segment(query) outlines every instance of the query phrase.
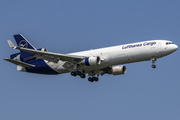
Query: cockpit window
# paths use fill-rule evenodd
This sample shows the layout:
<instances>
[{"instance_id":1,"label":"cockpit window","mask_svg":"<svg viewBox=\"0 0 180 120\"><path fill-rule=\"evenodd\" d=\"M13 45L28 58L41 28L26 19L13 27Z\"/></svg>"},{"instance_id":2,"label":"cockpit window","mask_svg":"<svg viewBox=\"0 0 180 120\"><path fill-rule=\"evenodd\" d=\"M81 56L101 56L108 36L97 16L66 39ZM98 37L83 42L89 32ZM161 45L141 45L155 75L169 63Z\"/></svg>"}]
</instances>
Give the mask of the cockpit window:
<instances>
[{"instance_id":1,"label":"cockpit window","mask_svg":"<svg viewBox=\"0 0 180 120\"><path fill-rule=\"evenodd\" d=\"M166 42L166 45L175 44L172 42Z\"/></svg>"}]
</instances>

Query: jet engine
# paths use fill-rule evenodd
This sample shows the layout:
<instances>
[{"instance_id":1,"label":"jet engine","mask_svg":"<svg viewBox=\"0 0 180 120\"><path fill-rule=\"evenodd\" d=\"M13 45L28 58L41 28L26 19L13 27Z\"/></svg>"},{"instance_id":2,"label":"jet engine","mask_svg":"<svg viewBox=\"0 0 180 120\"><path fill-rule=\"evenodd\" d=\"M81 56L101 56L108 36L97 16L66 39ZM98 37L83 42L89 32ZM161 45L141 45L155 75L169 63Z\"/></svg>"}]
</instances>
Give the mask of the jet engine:
<instances>
[{"instance_id":1,"label":"jet engine","mask_svg":"<svg viewBox=\"0 0 180 120\"><path fill-rule=\"evenodd\" d=\"M46 52L47 52L49 51L45 48L41 48L40 50Z\"/></svg>"},{"instance_id":2,"label":"jet engine","mask_svg":"<svg viewBox=\"0 0 180 120\"><path fill-rule=\"evenodd\" d=\"M88 57L83 60L82 59L81 65L92 66L93 65L97 65L101 64L101 58L98 56L90 56L92 57Z\"/></svg>"},{"instance_id":3,"label":"jet engine","mask_svg":"<svg viewBox=\"0 0 180 120\"><path fill-rule=\"evenodd\" d=\"M125 66L114 66L116 67L112 67L108 72L108 74L119 75L125 74L127 71Z\"/></svg>"}]
</instances>

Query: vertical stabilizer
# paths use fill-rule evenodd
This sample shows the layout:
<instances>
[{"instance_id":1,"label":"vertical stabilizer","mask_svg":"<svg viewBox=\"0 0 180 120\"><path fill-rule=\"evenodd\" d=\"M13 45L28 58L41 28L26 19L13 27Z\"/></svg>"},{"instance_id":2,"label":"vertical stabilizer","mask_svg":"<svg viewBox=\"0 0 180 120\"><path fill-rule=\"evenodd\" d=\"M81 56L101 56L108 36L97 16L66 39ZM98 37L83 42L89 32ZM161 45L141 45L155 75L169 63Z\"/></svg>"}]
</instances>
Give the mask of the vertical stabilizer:
<instances>
[{"instance_id":1,"label":"vertical stabilizer","mask_svg":"<svg viewBox=\"0 0 180 120\"><path fill-rule=\"evenodd\" d=\"M15 36L14 34L14 37L18 46L23 48L27 48L36 50L36 49L24 36L20 34L16 34Z\"/></svg>"}]
</instances>

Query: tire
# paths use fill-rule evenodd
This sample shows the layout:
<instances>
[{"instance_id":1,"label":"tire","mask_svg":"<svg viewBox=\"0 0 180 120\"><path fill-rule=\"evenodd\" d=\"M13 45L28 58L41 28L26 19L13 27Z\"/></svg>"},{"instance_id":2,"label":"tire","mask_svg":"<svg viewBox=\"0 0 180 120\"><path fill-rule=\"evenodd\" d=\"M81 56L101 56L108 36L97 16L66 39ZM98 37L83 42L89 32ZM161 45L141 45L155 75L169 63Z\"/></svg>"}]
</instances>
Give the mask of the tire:
<instances>
[{"instance_id":1,"label":"tire","mask_svg":"<svg viewBox=\"0 0 180 120\"><path fill-rule=\"evenodd\" d=\"M82 73L78 71L77 70L77 75L81 76Z\"/></svg>"},{"instance_id":2,"label":"tire","mask_svg":"<svg viewBox=\"0 0 180 120\"><path fill-rule=\"evenodd\" d=\"M86 77L85 74L81 74L80 76L81 78L85 78Z\"/></svg>"},{"instance_id":3,"label":"tire","mask_svg":"<svg viewBox=\"0 0 180 120\"><path fill-rule=\"evenodd\" d=\"M88 81L90 81L91 83L92 78L90 77L89 76Z\"/></svg>"},{"instance_id":4,"label":"tire","mask_svg":"<svg viewBox=\"0 0 180 120\"><path fill-rule=\"evenodd\" d=\"M152 68L156 68L156 65L152 65Z\"/></svg>"},{"instance_id":5,"label":"tire","mask_svg":"<svg viewBox=\"0 0 180 120\"><path fill-rule=\"evenodd\" d=\"M73 76L77 76L76 72L71 72L72 77Z\"/></svg>"},{"instance_id":6,"label":"tire","mask_svg":"<svg viewBox=\"0 0 180 120\"><path fill-rule=\"evenodd\" d=\"M71 75L74 76L75 76L75 72L71 72Z\"/></svg>"},{"instance_id":7,"label":"tire","mask_svg":"<svg viewBox=\"0 0 180 120\"><path fill-rule=\"evenodd\" d=\"M96 76L95 81L98 82L99 78L97 77Z\"/></svg>"}]
</instances>

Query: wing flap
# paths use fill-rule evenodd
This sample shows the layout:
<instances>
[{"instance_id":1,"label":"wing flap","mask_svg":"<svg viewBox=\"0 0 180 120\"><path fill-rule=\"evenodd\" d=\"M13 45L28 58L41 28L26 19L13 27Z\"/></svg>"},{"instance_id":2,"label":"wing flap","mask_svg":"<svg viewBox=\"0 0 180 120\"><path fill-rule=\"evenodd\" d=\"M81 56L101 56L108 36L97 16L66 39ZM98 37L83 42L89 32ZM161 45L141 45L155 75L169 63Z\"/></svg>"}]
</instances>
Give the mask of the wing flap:
<instances>
[{"instance_id":1,"label":"wing flap","mask_svg":"<svg viewBox=\"0 0 180 120\"><path fill-rule=\"evenodd\" d=\"M14 64L24 67L35 67L35 65L28 64L23 62L18 61L11 59L5 58L3 59Z\"/></svg>"}]
</instances>

